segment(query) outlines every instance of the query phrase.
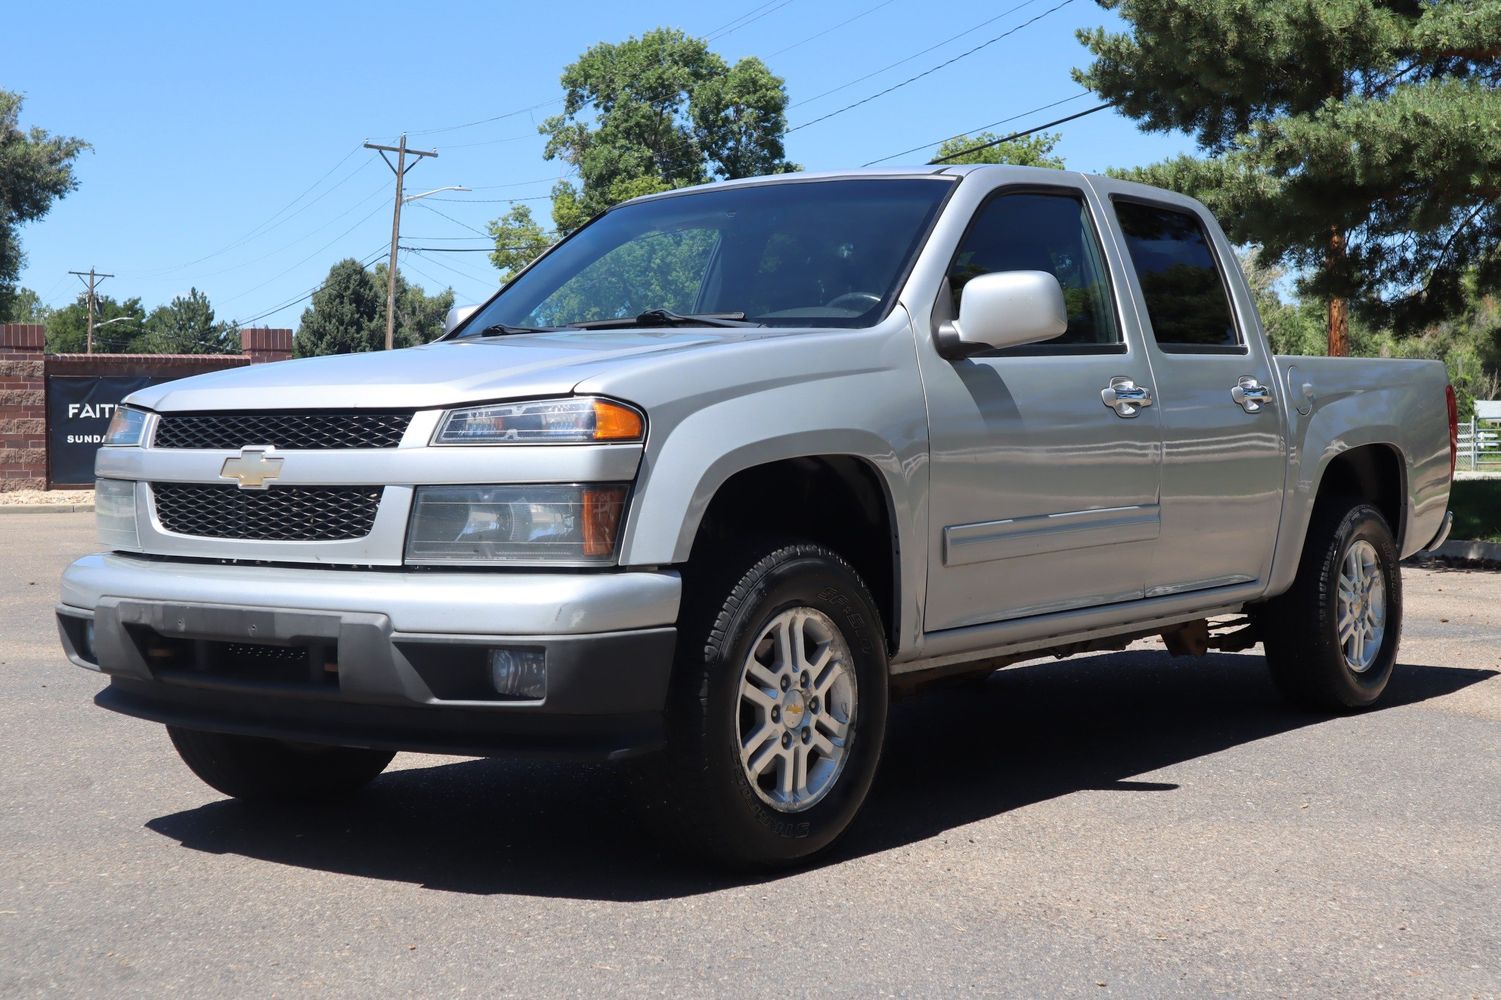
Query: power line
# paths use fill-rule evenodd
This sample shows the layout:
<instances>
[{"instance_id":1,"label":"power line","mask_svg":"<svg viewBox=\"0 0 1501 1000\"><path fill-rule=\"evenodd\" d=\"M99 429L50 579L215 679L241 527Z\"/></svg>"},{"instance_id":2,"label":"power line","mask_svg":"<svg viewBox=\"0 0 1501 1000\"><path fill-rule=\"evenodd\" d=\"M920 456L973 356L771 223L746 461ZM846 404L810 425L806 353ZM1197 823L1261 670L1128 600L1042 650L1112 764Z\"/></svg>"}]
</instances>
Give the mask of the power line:
<instances>
[{"instance_id":1,"label":"power line","mask_svg":"<svg viewBox=\"0 0 1501 1000\"><path fill-rule=\"evenodd\" d=\"M418 206L449 221L481 236L489 238L490 234L480 230L445 213L426 204L418 203Z\"/></svg>"},{"instance_id":2,"label":"power line","mask_svg":"<svg viewBox=\"0 0 1501 1000\"><path fill-rule=\"evenodd\" d=\"M182 339L173 332L143 328L134 333L122 333L119 338L100 338L100 344L107 347L126 346L141 346L149 349L133 353L168 353L167 348L204 347L212 350L196 353L237 353L232 344L199 336L191 339ZM220 324L226 334L237 331L241 326L231 320ZM193 353L174 349L171 353Z\"/></svg>"},{"instance_id":3,"label":"power line","mask_svg":"<svg viewBox=\"0 0 1501 1000\"><path fill-rule=\"evenodd\" d=\"M458 144L451 144L443 146L443 150L451 150L467 148L513 142L536 137L536 133L526 134Z\"/></svg>"},{"instance_id":4,"label":"power line","mask_svg":"<svg viewBox=\"0 0 1501 1000\"><path fill-rule=\"evenodd\" d=\"M476 185L471 190L492 190L524 186L541 183L553 183L567 178L558 176L547 177L492 185Z\"/></svg>"},{"instance_id":5,"label":"power line","mask_svg":"<svg viewBox=\"0 0 1501 1000\"><path fill-rule=\"evenodd\" d=\"M526 113L563 102L564 98L556 98L498 115L468 122L422 130L413 130L407 134L414 136L428 135L454 131L513 118Z\"/></svg>"},{"instance_id":6,"label":"power line","mask_svg":"<svg viewBox=\"0 0 1501 1000\"><path fill-rule=\"evenodd\" d=\"M1087 116L1113 107L1114 103L1104 103L1080 112L990 141L984 142L929 161L930 164L941 164L978 151L1031 135L1037 132Z\"/></svg>"},{"instance_id":7,"label":"power line","mask_svg":"<svg viewBox=\"0 0 1501 1000\"><path fill-rule=\"evenodd\" d=\"M250 325L309 299L329 284L331 276L308 291L301 295L243 321L236 321L237 325L244 327ZM386 253L386 249L383 244L379 249L365 256L360 265L361 271L366 270Z\"/></svg>"},{"instance_id":8,"label":"power line","mask_svg":"<svg viewBox=\"0 0 1501 1000\"><path fill-rule=\"evenodd\" d=\"M441 260L428 257L419 251L414 251L425 260L455 274L470 280L484 284L495 279L488 279L479 277L452 266Z\"/></svg>"},{"instance_id":9,"label":"power line","mask_svg":"<svg viewBox=\"0 0 1501 1000\"><path fill-rule=\"evenodd\" d=\"M893 3L896 0L883 0L883 1L825 29L784 47L769 54L766 58L773 58L832 32Z\"/></svg>"},{"instance_id":10,"label":"power line","mask_svg":"<svg viewBox=\"0 0 1501 1000\"><path fill-rule=\"evenodd\" d=\"M356 146L297 196L260 224L238 238L210 253L189 261L137 273L134 278L153 278L184 269L226 253L286 223L301 213L285 214L338 170L360 147ZM361 164L302 207L304 211L344 185L369 164Z\"/></svg>"},{"instance_id":11,"label":"power line","mask_svg":"<svg viewBox=\"0 0 1501 1000\"><path fill-rule=\"evenodd\" d=\"M932 142L926 143L864 163L861 166L866 167L881 163L924 149L957 139L1026 117L1032 114L1068 103L1089 95L1090 91L1084 91L1071 97L1040 106L979 127L966 132L960 133Z\"/></svg>"},{"instance_id":12,"label":"power line","mask_svg":"<svg viewBox=\"0 0 1501 1000\"><path fill-rule=\"evenodd\" d=\"M377 187L368 191L346 209L288 243L257 257L211 272L200 274L199 278L212 277L235 271L267 259L278 256L310 238L324 231L368 204L373 197L385 188L383 180Z\"/></svg>"},{"instance_id":13,"label":"power line","mask_svg":"<svg viewBox=\"0 0 1501 1000\"><path fill-rule=\"evenodd\" d=\"M226 302L241 298L263 287L284 276L325 251L371 218L383 208L378 204L374 209L337 236L307 256L280 272L257 285L240 293L219 301Z\"/></svg>"},{"instance_id":14,"label":"power line","mask_svg":"<svg viewBox=\"0 0 1501 1000\"><path fill-rule=\"evenodd\" d=\"M453 291L453 286L452 282L437 278L431 275L417 267L408 259L405 264L406 269L410 272L423 277L434 284L444 286L446 291Z\"/></svg>"},{"instance_id":15,"label":"power line","mask_svg":"<svg viewBox=\"0 0 1501 1000\"><path fill-rule=\"evenodd\" d=\"M770 4L764 4L763 7L770 7L762 11L751 16L745 16L741 19L735 19L741 22L737 24L730 22L734 26L712 32L705 36L706 41L718 40L756 21L789 5L795 0L783 0Z\"/></svg>"},{"instance_id":16,"label":"power line","mask_svg":"<svg viewBox=\"0 0 1501 1000\"><path fill-rule=\"evenodd\" d=\"M722 34L727 34L755 17L770 13L782 0L767 0L767 1L716 27L708 30L702 37L706 40L711 40Z\"/></svg>"},{"instance_id":17,"label":"power line","mask_svg":"<svg viewBox=\"0 0 1501 1000\"><path fill-rule=\"evenodd\" d=\"M869 96L804 123L787 129L788 134L832 118L906 86L953 64L995 43L1020 31L1075 1L1073 0L1062 0L1057 5L1008 30L945 61Z\"/></svg>"},{"instance_id":18,"label":"power line","mask_svg":"<svg viewBox=\"0 0 1501 1000\"><path fill-rule=\"evenodd\" d=\"M52 308L51 303L66 284L66 279L69 275L65 274L52 285L47 292L39 296L39 301L48 308Z\"/></svg>"},{"instance_id":19,"label":"power line","mask_svg":"<svg viewBox=\"0 0 1501 1000\"><path fill-rule=\"evenodd\" d=\"M563 103L565 99L558 97L496 115L470 121L421 130L409 130L406 134L410 136L423 136L451 132L510 119L544 108ZM704 34L705 40L713 40L728 34L789 4L794 0L769 0Z\"/></svg>"},{"instance_id":20,"label":"power line","mask_svg":"<svg viewBox=\"0 0 1501 1000\"><path fill-rule=\"evenodd\" d=\"M877 76L955 41L1039 1L1040 0L1024 0L1024 1L925 48L831 89L793 103L788 108L795 108L821 99Z\"/></svg>"},{"instance_id":21,"label":"power line","mask_svg":"<svg viewBox=\"0 0 1501 1000\"><path fill-rule=\"evenodd\" d=\"M440 202L466 204L494 204L552 200L552 195L543 195L513 198L487 199L447 198L434 197L428 200Z\"/></svg>"}]
</instances>

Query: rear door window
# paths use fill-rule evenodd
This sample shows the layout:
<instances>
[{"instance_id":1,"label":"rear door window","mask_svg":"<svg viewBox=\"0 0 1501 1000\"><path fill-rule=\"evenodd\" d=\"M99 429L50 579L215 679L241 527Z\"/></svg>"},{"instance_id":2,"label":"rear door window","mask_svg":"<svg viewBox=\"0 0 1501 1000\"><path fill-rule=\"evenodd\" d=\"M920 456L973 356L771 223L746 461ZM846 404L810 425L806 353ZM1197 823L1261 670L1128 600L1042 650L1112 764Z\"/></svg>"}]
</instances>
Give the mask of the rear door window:
<instances>
[{"instance_id":1,"label":"rear door window","mask_svg":"<svg viewBox=\"0 0 1501 1000\"><path fill-rule=\"evenodd\" d=\"M1223 278L1201 221L1193 212L1128 201L1115 201L1115 211L1140 284L1153 334L1161 350L1172 353L1238 351L1241 345Z\"/></svg>"}]
</instances>

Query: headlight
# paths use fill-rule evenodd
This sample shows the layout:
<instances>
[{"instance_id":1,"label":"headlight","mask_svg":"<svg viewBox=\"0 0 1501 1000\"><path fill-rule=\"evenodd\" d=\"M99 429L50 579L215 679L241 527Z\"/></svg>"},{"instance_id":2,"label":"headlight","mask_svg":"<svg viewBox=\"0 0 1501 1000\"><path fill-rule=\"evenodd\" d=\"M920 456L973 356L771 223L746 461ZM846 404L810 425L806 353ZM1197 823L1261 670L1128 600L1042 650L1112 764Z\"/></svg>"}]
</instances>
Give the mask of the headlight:
<instances>
[{"instance_id":1,"label":"headlight","mask_svg":"<svg viewBox=\"0 0 1501 1000\"><path fill-rule=\"evenodd\" d=\"M433 443L439 445L545 444L639 442L644 438L645 422L641 413L632 407L609 400L589 397L575 397L488 405L451 411L444 415Z\"/></svg>"},{"instance_id":2,"label":"headlight","mask_svg":"<svg viewBox=\"0 0 1501 1000\"><path fill-rule=\"evenodd\" d=\"M139 447L142 443L147 415L146 411L120 405L116 407L102 443L103 446L126 447Z\"/></svg>"},{"instance_id":3,"label":"headlight","mask_svg":"<svg viewBox=\"0 0 1501 1000\"><path fill-rule=\"evenodd\" d=\"M613 561L628 488L624 484L574 485L425 486L416 488L406 547L406 561L410 564L554 563L578 565L607 564Z\"/></svg>"}]
</instances>

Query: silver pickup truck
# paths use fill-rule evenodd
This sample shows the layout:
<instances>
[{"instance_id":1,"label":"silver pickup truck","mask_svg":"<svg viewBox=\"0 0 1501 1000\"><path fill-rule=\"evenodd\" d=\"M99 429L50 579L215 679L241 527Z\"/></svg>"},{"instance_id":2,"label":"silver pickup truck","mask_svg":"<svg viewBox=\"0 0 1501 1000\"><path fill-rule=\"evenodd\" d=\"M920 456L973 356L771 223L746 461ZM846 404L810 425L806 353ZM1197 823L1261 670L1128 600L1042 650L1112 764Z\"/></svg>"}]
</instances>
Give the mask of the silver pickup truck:
<instances>
[{"instance_id":1,"label":"silver pickup truck","mask_svg":"<svg viewBox=\"0 0 1501 1000\"><path fill-rule=\"evenodd\" d=\"M1375 703L1393 671L1401 624L1400 559L1443 541L1455 452L1455 399L1437 362L1272 357L1231 246L1203 205L1171 193L1094 176L1011 167L933 167L913 170L787 175L675 191L620 204L551 249L433 343L409 350L304 360L209 374L137 392L119 411L97 460L100 553L67 568L56 613L68 659L108 677L98 705L164 725L187 766L219 791L247 799L324 798L368 783L398 750L623 760L690 845L723 858L785 864L825 849L852 822L878 769L891 691L1037 657L1109 649L1157 635L1178 655L1262 645L1275 683L1302 703L1343 711Z\"/></svg>"}]
</instances>

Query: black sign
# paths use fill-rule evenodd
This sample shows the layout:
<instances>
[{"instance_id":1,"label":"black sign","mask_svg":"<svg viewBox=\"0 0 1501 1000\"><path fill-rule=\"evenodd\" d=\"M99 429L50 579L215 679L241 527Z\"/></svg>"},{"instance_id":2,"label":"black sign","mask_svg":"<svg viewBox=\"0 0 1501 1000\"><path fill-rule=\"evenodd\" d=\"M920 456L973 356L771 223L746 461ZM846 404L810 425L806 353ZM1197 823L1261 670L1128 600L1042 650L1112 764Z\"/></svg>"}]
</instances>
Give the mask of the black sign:
<instances>
[{"instance_id":1,"label":"black sign","mask_svg":"<svg viewBox=\"0 0 1501 1000\"><path fill-rule=\"evenodd\" d=\"M138 390L170 380L162 377L110 376L47 376L47 428L48 478L51 486L93 486L95 453L102 442L116 408L125 397Z\"/></svg>"}]
</instances>

